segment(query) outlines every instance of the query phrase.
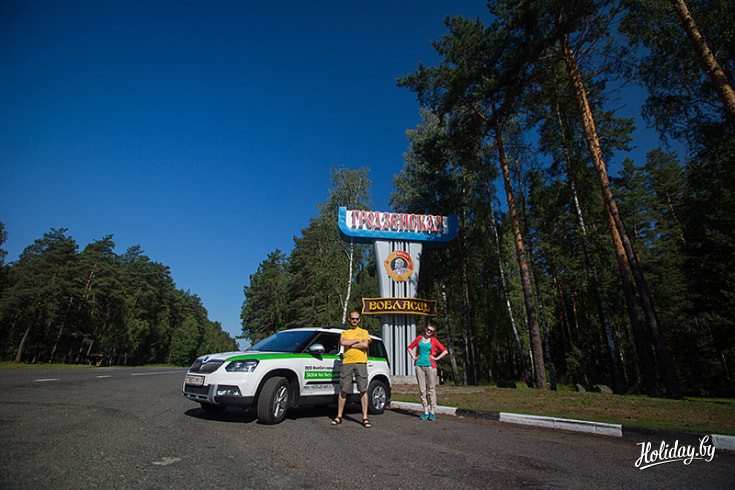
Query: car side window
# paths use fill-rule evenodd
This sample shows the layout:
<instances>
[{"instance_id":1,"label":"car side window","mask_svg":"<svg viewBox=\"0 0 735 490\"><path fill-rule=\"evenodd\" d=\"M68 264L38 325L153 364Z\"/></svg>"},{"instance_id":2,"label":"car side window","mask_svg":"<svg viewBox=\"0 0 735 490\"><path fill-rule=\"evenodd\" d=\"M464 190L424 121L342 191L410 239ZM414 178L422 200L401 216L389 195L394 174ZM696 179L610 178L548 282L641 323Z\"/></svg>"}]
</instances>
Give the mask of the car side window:
<instances>
[{"instance_id":1,"label":"car side window","mask_svg":"<svg viewBox=\"0 0 735 490\"><path fill-rule=\"evenodd\" d=\"M326 355L336 355L339 353L340 345L340 336L336 334L328 333L322 333L317 337L313 343L318 343L324 346Z\"/></svg>"},{"instance_id":2,"label":"car side window","mask_svg":"<svg viewBox=\"0 0 735 490\"><path fill-rule=\"evenodd\" d=\"M368 355L371 357L386 359L387 358L385 349L384 344L380 341L373 340L369 345L368 351Z\"/></svg>"}]
</instances>

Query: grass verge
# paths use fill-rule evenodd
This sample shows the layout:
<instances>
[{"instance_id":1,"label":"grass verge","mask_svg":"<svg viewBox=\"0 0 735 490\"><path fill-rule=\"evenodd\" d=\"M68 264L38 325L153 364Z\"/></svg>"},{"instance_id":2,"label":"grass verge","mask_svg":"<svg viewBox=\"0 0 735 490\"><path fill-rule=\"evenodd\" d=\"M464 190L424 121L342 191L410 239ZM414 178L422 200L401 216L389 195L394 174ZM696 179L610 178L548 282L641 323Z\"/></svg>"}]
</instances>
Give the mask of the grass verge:
<instances>
[{"instance_id":1,"label":"grass verge","mask_svg":"<svg viewBox=\"0 0 735 490\"><path fill-rule=\"evenodd\" d=\"M686 398L682 400L670 400L638 395L617 395L587 392L563 391L543 391L522 387L515 389L503 389L489 386L469 387L441 386L437 395L439 405L478 410L547 416L628 425L656 429L729 435L735 435L735 399ZM417 388L397 388L392 395L391 400L420 403Z\"/></svg>"}]
</instances>

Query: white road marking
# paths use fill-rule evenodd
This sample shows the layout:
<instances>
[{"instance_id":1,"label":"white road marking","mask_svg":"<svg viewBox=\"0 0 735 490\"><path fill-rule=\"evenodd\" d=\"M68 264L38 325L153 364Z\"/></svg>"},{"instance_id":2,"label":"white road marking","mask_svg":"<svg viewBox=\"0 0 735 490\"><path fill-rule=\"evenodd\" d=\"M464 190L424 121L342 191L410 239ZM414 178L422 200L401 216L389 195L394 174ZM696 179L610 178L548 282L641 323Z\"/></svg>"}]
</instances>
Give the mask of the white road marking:
<instances>
[{"instance_id":1,"label":"white road marking","mask_svg":"<svg viewBox=\"0 0 735 490\"><path fill-rule=\"evenodd\" d=\"M153 375L176 374L181 374L181 371L164 371L160 372L156 372L136 373L131 373L131 376L144 376ZM34 382L46 382L61 381L61 378L43 378L39 379L35 379ZM113 377L110 375L97 375L96 378L108 378Z\"/></svg>"},{"instance_id":2,"label":"white road marking","mask_svg":"<svg viewBox=\"0 0 735 490\"><path fill-rule=\"evenodd\" d=\"M179 374L182 372L180 371L167 371L165 372L159 372L139 373L132 373L131 376L141 376L151 375L172 374Z\"/></svg>"},{"instance_id":3,"label":"white road marking","mask_svg":"<svg viewBox=\"0 0 735 490\"><path fill-rule=\"evenodd\" d=\"M181 458L175 457L163 457L161 461L155 461L151 463L155 465L165 466L181 461Z\"/></svg>"}]
</instances>

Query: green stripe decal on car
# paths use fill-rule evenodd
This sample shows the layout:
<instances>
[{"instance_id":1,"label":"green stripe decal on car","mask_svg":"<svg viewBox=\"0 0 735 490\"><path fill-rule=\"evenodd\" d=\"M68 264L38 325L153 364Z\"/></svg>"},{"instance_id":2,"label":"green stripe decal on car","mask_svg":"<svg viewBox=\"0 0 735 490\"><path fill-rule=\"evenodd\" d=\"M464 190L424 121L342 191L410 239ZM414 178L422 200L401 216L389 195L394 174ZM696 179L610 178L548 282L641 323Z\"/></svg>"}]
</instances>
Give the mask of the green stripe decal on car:
<instances>
[{"instance_id":1,"label":"green stripe decal on car","mask_svg":"<svg viewBox=\"0 0 735 490\"><path fill-rule=\"evenodd\" d=\"M240 360L256 359L258 360L281 359L299 359L297 358L310 359L318 358L325 359L341 359L341 356L337 355L325 355L319 356L312 354L275 353L270 353L266 354L262 354L240 355L229 358L226 359L226 362ZM385 362L386 358L369 357L368 361L380 361Z\"/></svg>"},{"instance_id":2,"label":"green stripe decal on car","mask_svg":"<svg viewBox=\"0 0 735 490\"><path fill-rule=\"evenodd\" d=\"M307 359L313 359L317 356L310 354L277 353L269 353L267 354L262 354L240 355L227 359L227 361L254 359L260 360L279 359L296 359L300 358ZM339 356L335 355L322 355L321 359L339 359Z\"/></svg>"}]
</instances>

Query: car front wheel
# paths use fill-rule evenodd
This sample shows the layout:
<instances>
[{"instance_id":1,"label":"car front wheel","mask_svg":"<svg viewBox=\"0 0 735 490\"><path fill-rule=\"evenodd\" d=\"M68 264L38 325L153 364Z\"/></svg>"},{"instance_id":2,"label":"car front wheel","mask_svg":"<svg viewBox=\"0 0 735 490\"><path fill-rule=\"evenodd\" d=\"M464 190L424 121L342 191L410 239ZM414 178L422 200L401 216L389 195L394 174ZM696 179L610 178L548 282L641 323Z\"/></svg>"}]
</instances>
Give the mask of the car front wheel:
<instances>
[{"instance_id":1,"label":"car front wheel","mask_svg":"<svg viewBox=\"0 0 735 490\"><path fill-rule=\"evenodd\" d=\"M375 380L370 383L368 390L368 411L372 414L381 414L384 412L388 399L387 390L385 384L381 381Z\"/></svg>"},{"instance_id":2,"label":"car front wheel","mask_svg":"<svg viewBox=\"0 0 735 490\"><path fill-rule=\"evenodd\" d=\"M263 386L258 400L257 409L258 417L261 422L265 424L276 424L282 421L285 417L289 401L289 388L288 381L282 377L272 377L267 380Z\"/></svg>"}]
</instances>

